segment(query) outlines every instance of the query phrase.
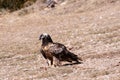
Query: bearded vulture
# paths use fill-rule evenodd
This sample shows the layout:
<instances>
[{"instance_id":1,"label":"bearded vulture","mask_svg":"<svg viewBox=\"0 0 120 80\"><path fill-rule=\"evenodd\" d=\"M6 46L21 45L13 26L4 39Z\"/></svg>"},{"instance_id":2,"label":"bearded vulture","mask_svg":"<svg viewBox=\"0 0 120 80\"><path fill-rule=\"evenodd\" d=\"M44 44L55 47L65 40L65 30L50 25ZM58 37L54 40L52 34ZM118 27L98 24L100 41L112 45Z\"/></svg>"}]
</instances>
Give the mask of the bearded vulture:
<instances>
[{"instance_id":1,"label":"bearded vulture","mask_svg":"<svg viewBox=\"0 0 120 80\"><path fill-rule=\"evenodd\" d=\"M79 60L82 61L82 59L73 53L67 50L67 49L63 44L59 43L57 43L53 42L53 41L50 36L49 34L45 33L44 33L40 35L39 40L42 40L42 43L40 51L44 58L45 58L49 67L49 65L53 66L51 65L56 66L60 66L61 65L61 61L66 61L70 62L75 61L76 63L80 63Z\"/></svg>"}]
</instances>

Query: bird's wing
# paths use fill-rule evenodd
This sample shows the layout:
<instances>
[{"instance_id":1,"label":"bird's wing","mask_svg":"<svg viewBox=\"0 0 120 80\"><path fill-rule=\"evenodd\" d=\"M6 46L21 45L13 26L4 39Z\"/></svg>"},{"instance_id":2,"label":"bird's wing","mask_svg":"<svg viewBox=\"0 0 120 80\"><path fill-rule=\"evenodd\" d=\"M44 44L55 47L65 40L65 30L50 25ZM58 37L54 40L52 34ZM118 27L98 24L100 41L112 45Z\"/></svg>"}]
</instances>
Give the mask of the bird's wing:
<instances>
[{"instance_id":1,"label":"bird's wing","mask_svg":"<svg viewBox=\"0 0 120 80\"><path fill-rule=\"evenodd\" d=\"M64 52L65 48L66 49L64 45L57 43L52 43L54 44L50 45L49 49L51 53L58 54Z\"/></svg>"},{"instance_id":2,"label":"bird's wing","mask_svg":"<svg viewBox=\"0 0 120 80\"><path fill-rule=\"evenodd\" d=\"M40 50L40 51L45 59L47 59L45 52L41 49Z\"/></svg>"}]
</instances>

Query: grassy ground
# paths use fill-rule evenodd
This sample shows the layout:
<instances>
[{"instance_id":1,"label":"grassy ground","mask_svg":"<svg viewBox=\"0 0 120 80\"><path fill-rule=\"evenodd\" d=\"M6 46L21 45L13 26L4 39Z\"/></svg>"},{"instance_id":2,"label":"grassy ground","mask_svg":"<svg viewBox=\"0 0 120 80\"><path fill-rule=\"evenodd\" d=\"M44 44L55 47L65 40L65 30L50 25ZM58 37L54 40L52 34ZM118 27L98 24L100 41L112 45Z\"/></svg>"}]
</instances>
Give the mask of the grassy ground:
<instances>
[{"instance_id":1,"label":"grassy ground","mask_svg":"<svg viewBox=\"0 0 120 80\"><path fill-rule=\"evenodd\" d=\"M120 6L120 1L118 0L100 0L102 1L94 0L80 0L82 1L74 0L66 1L65 2L56 6L56 8L52 9L46 9L39 11L23 16L18 16L19 12L19 11L12 13L4 15L0 15L0 70L0 79L3 80L62 80L98 80L120 80L120 9L119 4ZM70 51L75 53L83 58L83 64L73 65L64 66L56 68L49 67L45 68L47 65L45 62L44 58L42 56L39 51L41 43L38 39L40 34L44 32L49 33L52 37L55 42L58 42L62 43L67 46L68 50L70 47Z\"/></svg>"}]
</instances>

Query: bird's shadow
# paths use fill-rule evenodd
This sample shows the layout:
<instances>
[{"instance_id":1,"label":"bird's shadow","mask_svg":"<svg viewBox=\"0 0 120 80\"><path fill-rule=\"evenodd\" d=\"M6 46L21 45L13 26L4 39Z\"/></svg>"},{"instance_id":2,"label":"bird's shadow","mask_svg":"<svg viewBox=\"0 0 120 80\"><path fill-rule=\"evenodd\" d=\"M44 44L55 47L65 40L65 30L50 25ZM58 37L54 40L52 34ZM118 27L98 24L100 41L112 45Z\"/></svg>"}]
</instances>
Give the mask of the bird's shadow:
<instances>
[{"instance_id":1,"label":"bird's shadow","mask_svg":"<svg viewBox=\"0 0 120 80\"><path fill-rule=\"evenodd\" d=\"M76 62L74 63L70 63L64 64L61 66L65 66L74 65L82 64L82 62Z\"/></svg>"}]
</instances>

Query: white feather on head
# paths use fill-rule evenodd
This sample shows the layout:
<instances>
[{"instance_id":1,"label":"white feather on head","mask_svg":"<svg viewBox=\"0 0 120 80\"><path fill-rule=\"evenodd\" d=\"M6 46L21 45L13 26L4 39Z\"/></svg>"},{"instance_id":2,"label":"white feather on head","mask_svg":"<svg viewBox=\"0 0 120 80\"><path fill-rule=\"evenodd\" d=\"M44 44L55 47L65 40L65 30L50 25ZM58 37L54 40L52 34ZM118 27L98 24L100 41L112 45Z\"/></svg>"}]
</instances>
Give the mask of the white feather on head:
<instances>
[{"instance_id":1,"label":"white feather on head","mask_svg":"<svg viewBox=\"0 0 120 80\"><path fill-rule=\"evenodd\" d=\"M43 35L48 36L50 34L44 33L43 34Z\"/></svg>"}]
</instances>

